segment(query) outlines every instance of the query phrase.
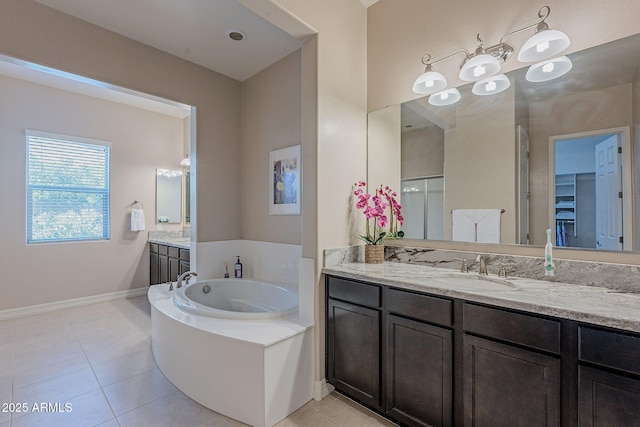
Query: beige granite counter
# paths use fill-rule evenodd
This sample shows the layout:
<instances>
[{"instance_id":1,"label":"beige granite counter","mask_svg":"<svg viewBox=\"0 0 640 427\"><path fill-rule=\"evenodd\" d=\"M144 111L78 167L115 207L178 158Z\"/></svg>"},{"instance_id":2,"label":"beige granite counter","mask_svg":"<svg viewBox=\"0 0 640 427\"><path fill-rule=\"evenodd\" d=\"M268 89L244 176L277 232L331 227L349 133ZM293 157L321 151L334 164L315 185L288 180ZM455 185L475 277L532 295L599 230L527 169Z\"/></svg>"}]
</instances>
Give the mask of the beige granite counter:
<instances>
[{"instance_id":1,"label":"beige granite counter","mask_svg":"<svg viewBox=\"0 0 640 427\"><path fill-rule=\"evenodd\" d=\"M367 264L358 262L328 266L323 269L323 273L341 277L359 280L437 295L476 302L598 325L640 332L640 293L625 293L607 288L525 278L515 278L501 279L494 275L479 278L477 273L461 273L456 270L395 262L385 262L381 264Z\"/></svg>"},{"instance_id":2,"label":"beige granite counter","mask_svg":"<svg viewBox=\"0 0 640 427\"><path fill-rule=\"evenodd\" d=\"M190 249L190 238L150 238L147 240L151 243L155 243L186 249Z\"/></svg>"}]
</instances>

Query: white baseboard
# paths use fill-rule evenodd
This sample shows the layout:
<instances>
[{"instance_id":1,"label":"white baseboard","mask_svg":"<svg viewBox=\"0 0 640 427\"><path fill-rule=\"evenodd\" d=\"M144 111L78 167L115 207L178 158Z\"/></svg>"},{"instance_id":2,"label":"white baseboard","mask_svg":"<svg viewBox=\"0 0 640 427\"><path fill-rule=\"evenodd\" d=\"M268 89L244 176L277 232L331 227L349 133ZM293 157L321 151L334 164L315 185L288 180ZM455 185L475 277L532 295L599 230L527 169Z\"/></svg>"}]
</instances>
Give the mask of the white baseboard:
<instances>
[{"instance_id":1,"label":"white baseboard","mask_svg":"<svg viewBox=\"0 0 640 427\"><path fill-rule=\"evenodd\" d=\"M314 381L313 388L313 396L312 396L314 400L319 401L330 394L335 388L334 386L326 382L326 379L323 379L319 381Z\"/></svg>"},{"instance_id":2,"label":"white baseboard","mask_svg":"<svg viewBox=\"0 0 640 427\"><path fill-rule=\"evenodd\" d=\"M145 287L123 291L119 291L110 293L72 299L42 304L23 307L12 309L0 310L0 320L8 319L49 312L63 309L102 302L125 298L129 298L144 295L148 293L148 287Z\"/></svg>"}]
</instances>

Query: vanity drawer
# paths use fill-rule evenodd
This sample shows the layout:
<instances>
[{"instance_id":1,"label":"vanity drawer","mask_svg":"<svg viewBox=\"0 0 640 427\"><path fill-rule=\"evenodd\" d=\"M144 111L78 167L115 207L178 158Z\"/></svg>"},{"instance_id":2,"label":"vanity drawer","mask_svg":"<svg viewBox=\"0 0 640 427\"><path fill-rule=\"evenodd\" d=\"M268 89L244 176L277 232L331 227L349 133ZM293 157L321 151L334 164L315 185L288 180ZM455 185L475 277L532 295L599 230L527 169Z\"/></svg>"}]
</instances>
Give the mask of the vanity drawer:
<instances>
[{"instance_id":1,"label":"vanity drawer","mask_svg":"<svg viewBox=\"0 0 640 427\"><path fill-rule=\"evenodd\" d=\"M327 276L328 294L330 297L372 308L380 309L381 299L381 290L379 286L367 284L363 283L331 276Z\"/></svg>"},{"instance_id":2,"label":"vanity drawer","mask_svg":"<svg viewBox=\"0 0 640 427\"><path fill-rule=\"evenodd\" d=\"M387 290L387 312L427 322L449 327L452 325L452 301L440 298L391 288Z\"/></svg>"},{"instance_id":3,"label":"vanity drawer","mask_svg":"<svg viewBox=\"0 0 640 427\"><path fill-rule=\"evenodd\" d=\"M188 249L180 248L179 252L179 256L180 260L186 261L190 261L190 250Z\"/></svg>"},{"instance_id":4,"label":"vanity drawer","mask_svg":"<svg viewBox=\"0 0 640 427\"><path fill-rule=\"evenodd\" d=\"M168 246L160 244L158 246L158 253L162 255L168 255Z\"/></svg>"},{"instance_id":5,"label":"vanity drawer","mask_svg":"<svg viewBox=\"0 0 640 427\"><path fill-rule=\"evenodd\" d=\"M465 332L499 340L557 354L560 354L561 325L559 321L488 307L464 303L463 322Z\"/></svg>"},{"instance_id":6,"label":"vanity drawer","mask_svg":"<svg viewBox=\"0 0 640 427\"><path fill-rule=\"evenodd\" d=\"M628 334L597 329L586 327L579 327L579 361L591 363L635 374L640 375L640 360L637 355L640 355L640 337Z\"/></svg>"},{"instance_id":7,"label":"vanity drawer","mask_svg":"<svg viewBox=\"0 0 640 427\"><path fill-rule=\"evenodd\" d=\"M156 243L150 243L150 252L153 253L159 253L159 245Z\"/></svg>"},{"instance_id":8,"label":"vanity drawer","mask_svg":"<svg viewBox=\"0 0 640 427\"><path fill-rule=\"evenodd\" d=\"M168 253L169 257L175 258L179 258L179 253L180 249L181 248L170 246L168 248Z\"/></svg>"}]
</instances>

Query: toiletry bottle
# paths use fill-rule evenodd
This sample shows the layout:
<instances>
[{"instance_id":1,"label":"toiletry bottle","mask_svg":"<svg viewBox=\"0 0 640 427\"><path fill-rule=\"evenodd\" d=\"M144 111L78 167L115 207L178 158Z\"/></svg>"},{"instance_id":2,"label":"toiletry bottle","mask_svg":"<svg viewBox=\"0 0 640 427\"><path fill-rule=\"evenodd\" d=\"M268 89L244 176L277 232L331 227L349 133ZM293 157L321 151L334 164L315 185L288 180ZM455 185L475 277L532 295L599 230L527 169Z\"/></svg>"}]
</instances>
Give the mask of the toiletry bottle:
<instances>
[{"instance_id":1,"label":"toiletry bottle","mask_svg":"<svg viewBox=\"0 0 640 427\"><path fill-rule=\"evenodd\" d=\"M551 229L547 229L547 242L545 246L544 270L544 276L554 276L554 268L555 268L553 260L552 250L553 246L551 239Z\"/></svg>"},{"instance_id":2,"label":"toiletry bottle","mask_svg":"<svg viewBox=\"0 0 640 427\"><path fill-rule=\"evenodd\" d=\"M242 264L240 261L239 256L237 256L237 260L235 264L234 269L235 278L242 278L243 273L242 272Z\"/></svg>"}]
</instances>

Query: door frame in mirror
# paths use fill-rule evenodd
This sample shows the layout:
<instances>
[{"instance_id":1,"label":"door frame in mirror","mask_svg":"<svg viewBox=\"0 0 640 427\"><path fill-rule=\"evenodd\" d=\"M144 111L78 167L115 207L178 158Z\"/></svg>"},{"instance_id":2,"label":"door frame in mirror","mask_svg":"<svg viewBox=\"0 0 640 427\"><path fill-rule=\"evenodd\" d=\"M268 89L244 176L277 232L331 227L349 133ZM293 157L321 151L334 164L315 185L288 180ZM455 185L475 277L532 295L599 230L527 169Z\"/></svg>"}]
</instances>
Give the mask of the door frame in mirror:
<instances>
[{"instance_id":1,"label":"door frame in mirror","mask_svg":"<svg viewBox=\"0 0 640 427\"><path fill-rule=\"evenodd\" d=\"M622 152L622 189L632 189L634 177L633 170L633 159L631 141L631 126L624 126L612 128L560 135L556 135L549 137L548 155L549 189L548 193L549 197L548 204L549 209L548 219L549 227L555 235L556 226L555 199L555 178L556 174L555 153L555 145L557 141L562 140L574 139L597 135L598 134L618 134L621 136ZM633 215L635 203L634 191L626 191L622 208L623 228L623 251L635 251L635 234L633 224ZM571 249L597 249L595 248L589 248L571 247Z\"/></svg>"}]
</instances>

